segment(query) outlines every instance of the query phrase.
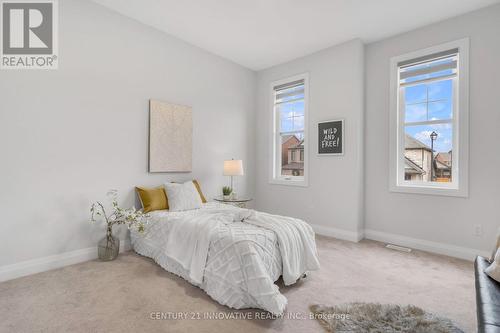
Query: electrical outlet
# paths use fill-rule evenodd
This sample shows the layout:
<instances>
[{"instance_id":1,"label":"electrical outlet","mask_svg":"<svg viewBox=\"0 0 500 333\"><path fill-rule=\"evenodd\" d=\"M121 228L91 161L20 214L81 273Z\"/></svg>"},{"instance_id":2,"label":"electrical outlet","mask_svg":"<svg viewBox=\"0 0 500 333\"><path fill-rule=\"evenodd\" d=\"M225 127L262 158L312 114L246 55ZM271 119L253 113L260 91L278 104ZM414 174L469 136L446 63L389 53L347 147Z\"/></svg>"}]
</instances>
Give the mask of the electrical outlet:
<instances>
[{"instance_id":1,"label":"electrical outlet","mask_svg":"<svg viewBox=\"0 0 500 333\"><path fill-rule=\"evenodd\" d=\"M483 229L481 224L475 224L474 227L474 235L478 237L482 237L483 235Z\"/></svg>"}]
</instances>

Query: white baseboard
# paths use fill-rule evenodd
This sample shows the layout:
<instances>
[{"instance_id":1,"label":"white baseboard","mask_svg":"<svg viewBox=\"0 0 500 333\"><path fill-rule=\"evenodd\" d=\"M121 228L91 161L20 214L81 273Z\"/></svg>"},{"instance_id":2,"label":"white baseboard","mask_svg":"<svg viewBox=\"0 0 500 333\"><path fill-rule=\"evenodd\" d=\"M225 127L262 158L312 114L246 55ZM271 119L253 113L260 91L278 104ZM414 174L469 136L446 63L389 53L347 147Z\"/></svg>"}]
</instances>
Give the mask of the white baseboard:
<instances>
[{"instance_id":1,"label":"white baseboard","mask_svg":"<svg viewBox=\"0 0 500 333\"><path fill-rule=\"evenodd\" d=\"M402 246L424 251L440 254L472 261L479 255L487 257L491 254L481 250L468 248L447 244L429 241L421 239L412 238L395 234L387 233L373 230L365 229L364 233L366 239L369 239L386 243L389 243Z\"/></svg>"},{"instance_id":2,"label":"white baseboard","mask_svg":"<svg viewBox=\"0 0 500 333\"><path fill-rule=\"evenodd\" d=\"M18 263L0 267L0 282L9 280L24 276L46 271L78 263L96 259L97 257L97 246L94 247L86 248L49 256L25 261ZM121 245L120 248L120 252L131 250L131 245L129 240L120 240Z\"/></svg>"},{"instance_id":3,"label":"white baseboard","mask_svg":"<svg viewBox=\"0 0 500 333\"><path fill-rule=\"evenodd\" d=\"M313 229L317 234L331 237L354 242L359 242L363 237L363 232L358 232L350 231L342 229L335 228L319 225L314 224L310 224Z\"/></svg>"}]
</instances>

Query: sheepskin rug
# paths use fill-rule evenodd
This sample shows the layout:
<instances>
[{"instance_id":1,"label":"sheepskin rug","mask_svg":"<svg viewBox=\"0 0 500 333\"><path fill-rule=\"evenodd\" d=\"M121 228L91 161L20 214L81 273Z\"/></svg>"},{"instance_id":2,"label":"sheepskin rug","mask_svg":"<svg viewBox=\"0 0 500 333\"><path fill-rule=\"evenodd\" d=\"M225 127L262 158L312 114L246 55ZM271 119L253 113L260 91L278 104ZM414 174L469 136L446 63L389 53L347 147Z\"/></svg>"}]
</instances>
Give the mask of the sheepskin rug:
<instances>
[{"instance_id":1,"label":"sheepskin rug","mask_svg":"<svg viewBox=\"0 0 500 333\"><path fill-rule=\"evenodd\" d=\"M314 316L328 332L337 333L367 332L372 333L394 333L398 332L411 333L463 333L463 331L457 327L449 320L426 312L420 308L410 305L405 306L393 304L361 303L350 303L333 306L315 305L309 307Z\"/></svg>"}]
</instances>

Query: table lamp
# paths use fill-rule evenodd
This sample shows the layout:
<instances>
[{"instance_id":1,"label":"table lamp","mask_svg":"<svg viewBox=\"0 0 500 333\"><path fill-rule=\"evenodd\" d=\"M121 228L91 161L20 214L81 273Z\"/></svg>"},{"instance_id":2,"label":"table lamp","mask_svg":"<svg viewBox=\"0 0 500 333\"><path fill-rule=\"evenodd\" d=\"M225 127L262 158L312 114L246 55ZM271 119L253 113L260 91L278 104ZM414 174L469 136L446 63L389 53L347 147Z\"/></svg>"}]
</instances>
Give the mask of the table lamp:
<instances>
[{"instance_id":1,"label":"table lamp","mask_svg":"<svg viewBox=\"0 0 500 333\"><path fill-rule=\"evenodd\" d=\"M229 160L225 160L224 163L224 168L223 175L226 176L230 176L231 178L231 187L232 193L234 193L233 188L233 176L240 176L244 175L243 166L242 160L236 160L233 159Z\"/></svg>"}]
</instances>

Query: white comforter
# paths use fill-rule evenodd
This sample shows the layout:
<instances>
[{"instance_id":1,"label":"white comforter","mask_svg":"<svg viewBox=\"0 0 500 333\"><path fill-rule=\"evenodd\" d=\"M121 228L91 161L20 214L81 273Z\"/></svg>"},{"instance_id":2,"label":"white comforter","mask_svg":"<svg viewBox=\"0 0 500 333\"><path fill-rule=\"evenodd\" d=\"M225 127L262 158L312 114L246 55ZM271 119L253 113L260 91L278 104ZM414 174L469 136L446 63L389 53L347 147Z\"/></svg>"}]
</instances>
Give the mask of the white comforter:
<instances>
[{"instance_id":1,"label":"white comforter","mask_svg":"<svg viewBox=\"0 0 500 333\"><path fill-rule=\"evenodd\" d=\"M261 308L275 314L282 314L288 300L279 291L274 283L281 274L286 285L293 284L304 272L319 269L313 230L304 222L296 219L268 214L215 203L207 203L200 209L183 212L158 211L153 213L144 235L132 232L132 244L136 252L152 258L165 269L184 278L193 284L205 290L209 295L220 303L235 308Z\"/></svg>"},{"instance_id":2,"label":"white comforter","mask_svg":"<svg viewBox=\"0 0 500 333\"><path fill-rule=\"evenodd\" d=\"M293 284L301 277L304 272L317 270L320 268L315 241L315 234L311 227L303 221L294 218L274 215L262 212L252 211L252 213L247 215L242 221L264 228L271 230L277 235L283 266L283 280L286 286Z\"/></svg>"}]
</instances>

